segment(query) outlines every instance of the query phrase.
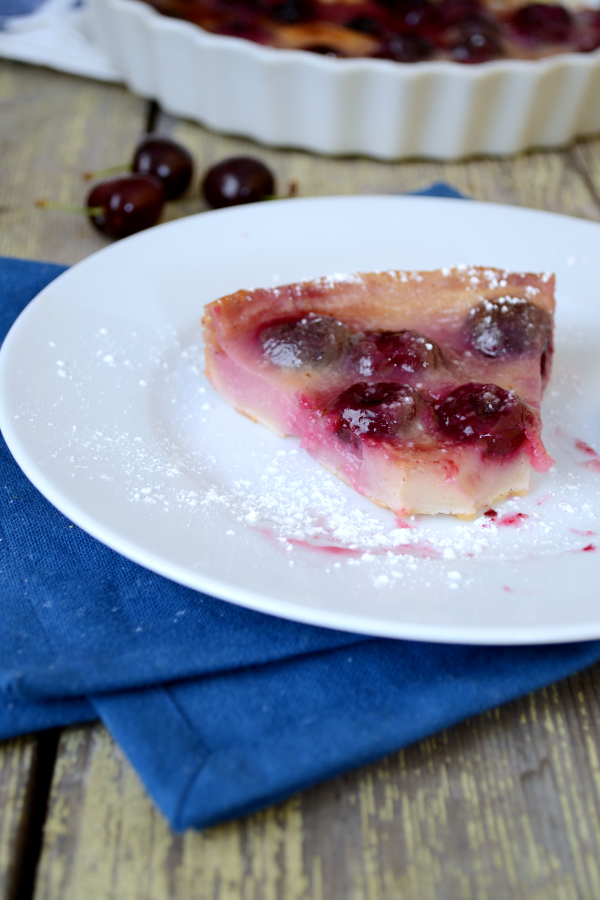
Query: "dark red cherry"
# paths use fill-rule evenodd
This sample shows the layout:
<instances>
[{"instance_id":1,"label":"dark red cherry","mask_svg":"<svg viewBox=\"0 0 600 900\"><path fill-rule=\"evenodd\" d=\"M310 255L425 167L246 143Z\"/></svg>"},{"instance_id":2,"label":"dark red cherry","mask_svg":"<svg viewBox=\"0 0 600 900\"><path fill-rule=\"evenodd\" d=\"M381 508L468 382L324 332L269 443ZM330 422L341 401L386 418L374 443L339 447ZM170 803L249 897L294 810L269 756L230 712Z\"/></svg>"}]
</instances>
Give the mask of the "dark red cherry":
<instances>
[{"instance_id":1,"label":"dark red cherry","mask_svg":"<svg viewBox=\"0 0 600 900\"><path fill-rule=\"evenodd\" d=\"M426 369L438 367L441 361L441 356L438 346L434 341L415 331L407 330L398 332L382 333L376 340L377 349L381 355L379 364L382 374L413 373L420 373Z\"/></svg>"},{"instance_id":2,"label":"dark red cherry","mask_svg":"<svg viewBox=\"0 0 600 900\"><path fill-rule=\"evenodd\" d=\"M305 51L324 56L339 58L343 58L344 54L339 50L329 45L321 44L316 44L301 48Z\"/></svg>"},{"instance_id":3,"label":"dark red cherry","mask_svg":"<svg viewBox=\"0 0 600 900\"><path fill-rule=\"evenodd\" d=\"M579 14L579 22L583 26L579 31L576 50L579 52L591 52L600 47L600 11L585 10Z\"/></svg>"},{"instance_id":4,"label":"dark red cherry","mask_svg":"<svg viewBox=\"0 0 600 900\"><path fill-rule=\"evenodd\" d=\"M268 326L260 332L259 339L265 356L274 364L282 368L292 369L307 367L322 367L339 361L346 351L350 340L351 333L348 327L332 317L310 315L301 319L285 321Z\"/></svg>"},{"instance_id":5,"label":"dark red cherry","mask_svg":"<svg viewBox=\"0 0 600 900\"><path fill-rule=\"evenodd\" d=\"M209 169L204 178L202 186L202 191L208 204L215 209L264 200L275 195L275 180L270 170L259 160L249 157L233 157L224 160Z\"/></svg>"},{"instance_id":6,"label":"dark red cherry","mask_svg":"<svg viewBox=\"0 0 600 900\"><path fill-rule=\"evenodd\" d=\"M497 26L485 14L473 13L448 29L447 35L452 55L456 61L466 63L475 63L487 61L504 55L504 51Z\"/></svg>"},{"instance_id":7,"label":"dark red cherry","mask_svg":"<svg viewBox=\"0 0 600 900\"><path fill-rule=\"evenodd\" d=\"M148 136L138 146L135 152L132 167L134 172L153 175L163 182L168 200L173 200L182 195L187 188L191 180L193 171L193 161L191 155L185 147L168 138L156 136Z\"/></svg>"},{"instance_id":8,"label":"dark red cherry","mask_svg":"<svg viewBox=\"0 0 600 900\"><path fill-rule=\"evenodd\" d=\"M427 38L417 33L409 32L393 35L383 42L377 56L399 62L413 63L430 59L434 52L434 46Z\"/></svg>"},{"instance_id":9,"label":"dark red cherry","mask_svg":"<svg viewBox=\"0 0 600 900\"><path fill-rule=\"evenodd\" d=\"M483 384L469 383L461 386L450 393L440 402L434 405L434 411L439 428L445 437L460 443L478 443L485 454L501 456L509 454L518 448L526 438L526 428L532 420L531 412L517 395L494 384Z\"/></svg>"},{"instance_id":10,"label":"dark red cherry","mask_svg":"<svg viewBox=\"0 0 600 900\"><path fill-rule=\"evenodd\" d=\"M353 18L346 23L345 27L357 32L374 36L379 36L384 31L382 24L376 19L369 15L360 15Z\"/></svg>"},{"instance_id":11,"label":"dark red cherry","mask_svg":"<svg viewBox=\"0 0 600 900\"><path fill-rule=\"evenodd\" d=\"M409 430L417 418L423 401L419 394L410 386L393 383L384 383L368 384L363 382L354 385L343 392L332 405L326 416L333 429L342 439L351 441L362 436L381 438L402 434Z\"/></svg>"},{"instance_id":12,"label":"dark red cherry","mask_svg":"<svg viewBox=\"0 0 600 900\"><path fill-rule=\"evenodd\" d=\"M459 23L469 18L478 17L484 14L482 4L477 0L443 0L439 5L439 9L441 21L444 27Z\"/></svg>"},{"instance_id":13,"label":"dark red cherry","mask_svg":"<svg viewBox=\"0 0 600 900\"><path fill-rule=\"evenodd\" d=\"M441 356L438 346L434 341L415 331L406 330L398 332L368 333L352 347L348 357L349 365L362 376L399 377L404 378L408 375L423 373L426 369L438 367L441 363Z\"/></svg>"},{"instance_id":14,"label":"dark red cherry","mask_svg":"<svg viewBox=\"0 0 600 900\"><path fill-rule=\"evenodd\" d=\"M506 297L491 301L486 300L479 306L472 310L467 320L467 330L472 347L488 357L518 356L534 350L543 353L548 351L551 341L551 324L549 316L544 310L525 300Z\"/></svg>"},{"instance_id":15,"label":"dark red cherry","mask_svg":"<svg viewBox=\"0 0 600 900\"><path fill-rule=\"evenodd\" d=\"M402 33L409 30L424 34L433 32L439 27L440 19L439 11L441 4L437 2L430 2L430 0L379 0L379 3L389 11L387 21L391 31Z\"/></svg>"},{"instance_id":16,"label":"dark red cherry","mask_svg":"<svg viewBox=\"0 0 600 900\"><path fill-rule=\"evenodd\" d=\"M86 200L87 206L103 210L90 216L91 222L99 231L113 238L123 238L153 226L158 221L166 199L165 188L160 180L151 175L132 174L114 178L101 182L91 189Z\"/></svg>"},{"instance_id":17,"label":"dark red cherry","mask_svg":"<svg viewBox=\"0 0 600 900\"><path fill-rule=\"evenodd\" d=\"M269 7L268 15L277 22L284 25L293 25L310 20L313 15L313 9L311 0L280 0Z\"/></svg>"},{"instance_id":18,"label":"dark red cherry","mask_svg":"<svg viewBox=\"0 0 600 900\"><path fill-rule=\"evenodd\" d=\"M220 35L238 36L261 43L268 40L268 31L260 24L260 11L256 8L257 4L253 2L243 2L243 0L218 0L215 4L215 11L221 14L222 19L219 24L211 26L211 30ZM185 2L184 4L189 10L183 17L193 16L195 9L201 11L203 4Z\"/></svg>"},{"instance_id":19,"label":"dark red cherry","mask_svg":"<svg viewBox=\"0 0 600 900\"><path fill-rule=\"evenodd\" d=\"M573 22L572 14L565 8L557 4L534 3L522 7L514 13L510 20L510 25L515 32L529 43L536 45L544 44L563 43L569 40Z\"/></svg>"}]
</instances>

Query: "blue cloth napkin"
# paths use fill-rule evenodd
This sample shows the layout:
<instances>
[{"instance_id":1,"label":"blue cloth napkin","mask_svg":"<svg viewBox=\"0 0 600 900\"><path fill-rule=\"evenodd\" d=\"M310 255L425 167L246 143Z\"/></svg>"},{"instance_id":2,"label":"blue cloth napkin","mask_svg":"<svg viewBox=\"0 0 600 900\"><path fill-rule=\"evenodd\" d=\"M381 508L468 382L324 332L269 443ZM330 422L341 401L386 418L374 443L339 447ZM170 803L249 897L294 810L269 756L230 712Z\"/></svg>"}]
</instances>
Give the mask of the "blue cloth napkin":
<instances>
[{"instance_id":1,"label":"blue cloth napkin","mask_svg":"<svg viewBox=\"0 0 600 900\"><path fill-rule=\"evenodd\" d=\"M174 828L201 827L260 808L312 784L379 757L477 713L559 679L600 659L600 642L541 647L487 648L368 638L289 622L239 608L167 581L116 554L74 526L36 491L0 442L0 578L3 624L0 634L0 737L6 738L38 730L101 718L137 769L145 785ZM0 258L0 340L29 299L64 269L58 266ZM461 196L440 183L420 193L435 196Z\"/></svg>"},{"instance_id":2,"label":"blue cloth napkin","mask_svg":"<svg viewBox=\"0 0 600 900\"><path fill-rule=\"evenodd\" d=\"M5 18L30 15L38 10L46 0L0 0L0 21Z\"/></svg>"}]
</instances>

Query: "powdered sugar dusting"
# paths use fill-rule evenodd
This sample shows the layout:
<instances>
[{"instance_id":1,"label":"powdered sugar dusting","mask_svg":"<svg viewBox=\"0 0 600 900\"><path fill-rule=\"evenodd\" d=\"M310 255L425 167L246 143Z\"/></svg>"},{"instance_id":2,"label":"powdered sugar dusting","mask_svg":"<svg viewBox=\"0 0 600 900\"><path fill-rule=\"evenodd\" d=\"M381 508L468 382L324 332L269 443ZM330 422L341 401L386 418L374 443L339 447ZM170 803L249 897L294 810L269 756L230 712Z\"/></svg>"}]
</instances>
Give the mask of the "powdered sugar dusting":
<instances>
[{"instance_id":1,"label":"powdered sugar dusting","mask_svg":"<svg viewBox=\"0 0 600 900\"><path fill-rule=\"evenodd\" d=\"M444 516L410 517L405 523L360 497L313 461L292 438L281 439L238 414L217 395L204 377L200 329L195 325L183 334L155 333L151 342L133 333L118 337L105 327L87 337L86 369L62 352L59 335L48 346L54 369L73 396L85 398L90 379L101 380L122 400L118 412L112 406L104 413L101 401L66 432L57 436L44 409L27 413L52 446L52 458L61 458L75 480L102 483L121 494L140 516L160 514L175 520L178 527L193 531L202 522L211 522L215 540L237 543L249 532L261 535L284 555L288 567L318 565L330 574L360 567L376 591L391 591L404 579L421 579L424 587L436 583L455 593L469 585L473 564L531 559L563 553L590 552L590 535L600 531L600 474L588 466L599 455L588 427L573 435L558 425L582 388L571 359L582 355L579 334L563 347L564 365L558 364L546 402L546 439L557 464L546 476L533 475L532 490L527 497L510 499L498 505L496 517L482 513L471 522Z\"/></svg>"}]
</instances>

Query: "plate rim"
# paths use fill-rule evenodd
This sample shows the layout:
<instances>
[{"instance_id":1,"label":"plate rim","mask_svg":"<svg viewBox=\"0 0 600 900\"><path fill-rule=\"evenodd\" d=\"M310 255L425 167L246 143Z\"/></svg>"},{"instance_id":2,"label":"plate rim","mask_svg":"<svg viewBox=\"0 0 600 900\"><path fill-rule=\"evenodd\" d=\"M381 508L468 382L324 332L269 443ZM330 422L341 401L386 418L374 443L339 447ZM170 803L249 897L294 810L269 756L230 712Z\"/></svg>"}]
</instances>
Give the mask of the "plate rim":
<instances>
[{"instance_id":1,"label":"plate rim","mask_svg":"<svg viewBox=\"0 0 600 900\"><path fill-rule=\"evenodd\" d=\"M89 260L127 246L133 241L145 240L146 231L115 244L110 244L61 273L30 301L11 326L0 348L0 428L16 462L34 485L59 511L89 534L126 558L178 583L254 610L298 622L373 636L472 645L513 645L559 643L588 640L600 637L600 617L595 625L511 627L505 629L495 628L492 634L488 627L438 626L364 618L347 613L326 611L311 607L301 607L293 602L284 600L273 601L255 592L224 585L198 573L188 574L178 565L164 560L148 559L145 549L137 547L127 538L116 536L101 523L97 522L58 491L26 449L22 447L3 401L6 375L5 364L12 342L20 339L20 331L27 326L27 317L36 316L47 291L56 290L56 284L85 267ZM287 204L357 203L375 201L401 204L458 204L464 209L464 200L410 195L345 195L278 201ZM472 209L492 208L511 214L550 218L586 227L598 228L600 238L600 223L553 212L494 203L478 202L468 205ZM153 230L171 228L190 227L190 220L206 217L207 213L199 213L156 226ZM237 215L235 209L213 211L207 215Z\"/></svg>"}]
</instances>

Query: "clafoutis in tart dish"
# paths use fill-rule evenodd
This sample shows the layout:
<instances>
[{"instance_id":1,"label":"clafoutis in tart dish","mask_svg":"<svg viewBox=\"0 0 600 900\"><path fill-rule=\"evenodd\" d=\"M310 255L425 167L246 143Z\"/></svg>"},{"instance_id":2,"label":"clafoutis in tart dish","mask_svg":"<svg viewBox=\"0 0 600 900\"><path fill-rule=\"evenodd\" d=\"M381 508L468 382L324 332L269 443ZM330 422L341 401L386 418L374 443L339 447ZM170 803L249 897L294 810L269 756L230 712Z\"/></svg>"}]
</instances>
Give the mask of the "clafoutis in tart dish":
<instances>
[{"instance_id":1,"label":"clafoutis in tart dish","mask_svg":"<svg viewBox=\"0 0 600 900\"><path fill-rule=\"evenodd\" d=\"M531 469L545 473L553 463L541 440L540 400L550 374L553 346L554 276L462 266L434 271L392 271L329 277L281 287L237 292L207 305L204 318L207 375L217 391L239 411L280 434L299 436L303 449L362 495L400 515L445 513L469 517L512 494L524 495L529 488Z\"/></svg>"}]
</instances>

